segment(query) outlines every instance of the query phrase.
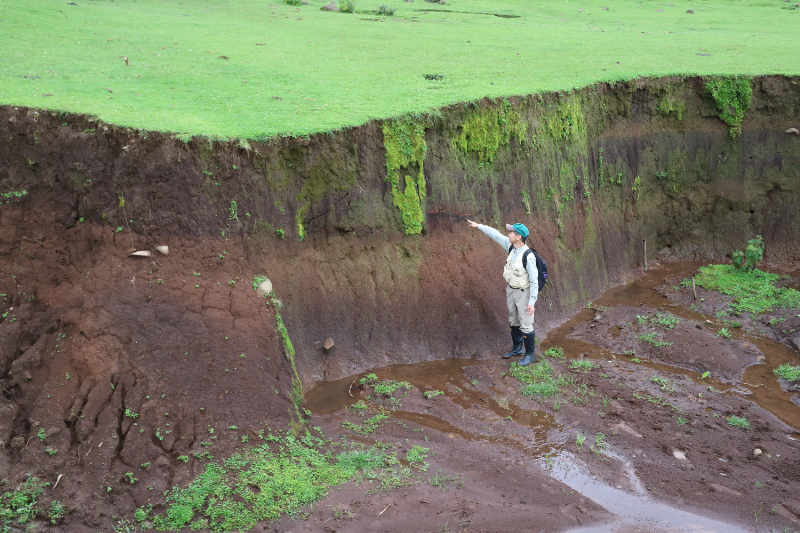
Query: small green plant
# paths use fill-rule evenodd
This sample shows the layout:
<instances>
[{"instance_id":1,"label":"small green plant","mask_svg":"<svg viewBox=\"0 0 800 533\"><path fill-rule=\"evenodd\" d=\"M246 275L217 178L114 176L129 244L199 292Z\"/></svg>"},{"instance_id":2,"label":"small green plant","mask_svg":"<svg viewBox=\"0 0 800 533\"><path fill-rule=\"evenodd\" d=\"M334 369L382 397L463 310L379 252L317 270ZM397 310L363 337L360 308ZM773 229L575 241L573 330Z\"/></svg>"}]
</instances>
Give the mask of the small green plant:
<instances>
[{"instance_id":1,"label":"small green plant","mask_svg":"<svg viewBox=\"0 0 800 533\"><path fill-rule=\"evenodd\" d=\"M674 382L671 381L661 376L654 375L648 380L654 383L660 387L661 391L668 392L674 392Z\"/></svg>"},{"instance_id":2,"label":"small green plant","mask_svg":"<svg viewBox=\"0 0 800 533\"><path fill-rule=\"evenodd\" d=\"M595 437L595 442L590 446L590 450L597 455L604 454L611 450L611 446L606 440L606 435L602 433L597 433Z\"/></svg>"},{"instance_id":3,"label":"small green plant","mask_svg":"<svg viewBox=\"0 0 800 533\"><path fill-rule=\"evenodd\" d=\"M302 0L284 0L285 3L292 6L301 6L302 4Z\"/></svg>"},{"instance_id":4,"label":"small green plant","mask_svg":"<svg viewBox=\"0 0 800 533\"><path fill-rule=\"evenodd\" d=\"M57 522L67 514L67 511L63 503L62 503L57 500L53 500L50 505L50 509L48 513L48 517L53 525L57 524Z\"/></svg>"},{"instance_id":5,"label":"small green plant","mask_svg":"<svg viewBox=\"0 0 800 533\"><path fill-rule=\"evenodd\" d=\"M543 352L542 356L555 359L564 359L565 357L564 350L560 347L551 347Z\"/></svg>"},{"instance_id":6,"label":"small green plant","mask_svg":"<svg viewBox=\"0 0 800 533\"><path fill-rule=\"evenodd\" d=\"M743 430L748 430L750 427L750 423L745 417L741 417L732 415L727 418L728 423L733 427Z\"/></svg>"},{"instance_id":7,"label":"small green plant","mask_svg":"<svg viewBox=\"0 0 800 533\"><path fill-rule=\"evenodd\" d=\"M46 439L46 433L44 429L42 428L40 428L37 434L37 438L42 442Z\"/></svg>"},{"instance_id":8,"label":"small green plant","mask_svg":"<svg viewBox=\"0 0 800 533\"><path fill-rule=\"evenodd\" d=\"M790 382L796 381L800 381L800 366L794 365L788 363L784 363L777 368L773 370L773 374L778 377Z\"/></svg>"},{"instance_id":9,"label":"small green plant","mask_svg":"<svg viewBox=\"0 0 800 533\"><path fill-rule=\"evenodd\" d=\"M133 412L131 409L127 408L126 407L124 415L127 417L135 419L138 417L138 413Z\"/></svg>"},{"instance_id":10,"label":"small green plant","mask_svg":"<svg viewBox=\"0 0 800 533\"><path fill-rule=\"evenodd\" d=\"M658 313L652 318L652 322L665 328L666 329L673 329L676 325L680 323L680 319L673 315L666 313Z\"/></svg>"},{"instance_id":11,"label":"small green plant","mask_svg":"<svg viewBox=\"0 0 800 533\"><path fill-rule=\"evenodd\" d=\"M595 369L598 366L590 360L580 359L582 360L577 360L573 361L569 368L570 370L587 372Z\"/></svg>"},{"instance_id":12,"label":"small green plant","mask_svg":"<svg viewBox=\"0 0 800 533\"><path fill-rule=\"evenodd\" d=\"M277 236L278 237L282 239L285 237L285 231L282 229L276 229L275 232Z\"/></svg>"},{"instance_id":13,"label":"small green plant","mask_svg":"<svg viewBox=\"0 0 800 533\"><path fill-rule=\"evenodd\" d=\"M424 469L427 469L427 464L424 460L427 456L429 449L418 445L413 445L406 453L406 459L410 465L415 465L424 467Z\"/></svg>"},{"instance_id":14,"label":"small green plant","mask_svg":"<svg viewBox=\"0 0 800 533\"><path fill-rule=\"evenodd\" d=\"M718 332L717 338L718 337L728 339L732 338L730 331L726 328L721 328Z\"/></svg>"},{"instance_id":15,"label":"small green plant","mask_svg":"<svg viewBox=\"0 0 800 533\"><path fill-rule=\"evenodd\" d=\"M746 247L745 252L739 251L734 252L732 256L732 260L735 267L740 270L753 271L758 263L762 261L765 244L761 235L757 235L755 239L749 240Z\"/></svg>"},{"instance_id":16,"label":"small green plant","mask_svg":"<svg viewBox=\"0 0 800 533\"><path fill-rule=\"evenodd\" d=\"M379 4L376 14L378 15L389 16L393 16L396 10L394 7L387 6L383 4L381 4L380 6Z\"/></svg>"},{"instance_id":17,"label":"small green plant","mask_svg":"<svg viewBox=\"0 0 800 533\"><path fill-rule=\"evenodd\" d=\"M180 455L182 456L177 457L177 460L182 462L184 463L188 463L189 459L189 457L185 455Z\"/></svg>"},{"instance_id":18,"label":"small green plant","mask_svg":"<svg viewBox=\"0 0 800 533\"><path fill-rule=\"evenodd\" d=\"M50 455L51 456L52 456L58 453L58 449L51 447L47 446L44 451Z\"/></svg>"},{"instance_id":19,"label":"small green plant","mask_svg":"<svg viewBox=\"0 0 800 533\"><path fill-rule=\"evenodd\" d=\"M710 376L710 371L705 371L701 376L701 378L699 379L703 380L708 377Z\"/></svg>"},{"instance_id":20,"label":"small green plant","mask_svg":"<svg viewBox=\"0 0 800 533\"><path fill-rule=\"evenodd\" d=\"M126 472L124 475L128 480L130 483L131 484L135 484L137 480L132 472Z\"/></svg>"},{"instance_id":21,"label":"small green plant","mask_svg":"<svg viewBox=\"0 0 800 533\"><path fill-rule=\"evenodd\" d=\"M151 465L150 461L145 463L142 463L141 466L144 469L146 469L150 467Z\"/></svg>"},{"instance_id":22,"label":"small green plant","mask_svg":"<svg viewBox=\"0 0 800 533\"><path fill-rule=\"evenodd\" d=\"M389 396L393 394L397 389L404 388L409 391L414 387L409 382L399 382L391 380L376 382L373 386L373 390L375 394L381 394Z\"/></svg>"},{"instance_id":23,"label":"small green plant","mask_svg":"<svg viewBox=\"0 0 800 533\"><path fill-rule=\"evenodd\" d=\"M440 390L434 390L430 391L424 391L423 396L427 399L433 398L437 396L444 395L444 392Z\"/></svg>"},{"instance_id":24,"label":"small green plant","mask_svg":"<svg viewBox=\"0 0 800 533\"><path fill-rule=\"evenodd\" d=\"M229 205L229 220L234 220L238 221L238 206L236 201L232 199Z\"/></svg>"},{"instance_id":25,"label":"small green plant","mask_svg":"<svg viewBox=\"0 0 800 533\"><path fill-rule=\"evenodd\" d=\"M667 342L663 340L658 338L657 333L653 332L649 332L641 335L637 338L642 342L647 342L651 344L657 348L674 344L671 342Z\"/></svg>"},{"instance_id":26,"label":"small green plant","mask_svg":"<svg viewBox=\"0 0 800 533\"><path fill-rule=\"evenodd\" d=\"M344 13L355 13L355 3L351 0L341 0L339 4L339 10Z\"/></svg>"},{"instance_id":27,"label":"small green plant","mask_svg":"<svg viewBox=\"0 0 800 533\"><path fill-rule=\"evenodd\" d=\"M123 227L122 226L118 226L116 229L116 233L122 232L123 231Z\"/></svg>"},{"instance_id":28,"label":"small green plant","mask_svg":"<svg viewBox=\"0 0 800 533\"><path fill-rule=\"evenodd\" d=\"M258 287L260 284L268 279L266 276L260 275L256 275L258 276L254 276L253 280L252 285L254 291L258 289Z\"/></svg>"},{"instance_id":29,"label":"small green plant","mask_svg":"<svg viewBox=\"0 0 800 533\"><path fill-rule=\"evenodd\" d=\"M580 449L586 440L588 436L581 434L583 433L578 432L576 436L576 447L577 447L579 451Z\"/></svg>"},{"instance_id":30,"label":"small green plant","mask_svg":"<svg viewBox=\"0 0 800 533\"><path fill-rule=\"evenodd\" d=\"M362 411L368 409L368 406L364 401L363 399L350 406L350 409L354 411Z\"/></svg>"},{"instance_id":31,"label":"small green plant","mask_svg":"<svg viewBox=\"0 0 800 533\"><path fill-rule=\"evenodd\" d=\"M686 424L687 424L687 420L679 416L676 422L676 423L678 426L682 426Z\"/></svg>"}]
</instances>

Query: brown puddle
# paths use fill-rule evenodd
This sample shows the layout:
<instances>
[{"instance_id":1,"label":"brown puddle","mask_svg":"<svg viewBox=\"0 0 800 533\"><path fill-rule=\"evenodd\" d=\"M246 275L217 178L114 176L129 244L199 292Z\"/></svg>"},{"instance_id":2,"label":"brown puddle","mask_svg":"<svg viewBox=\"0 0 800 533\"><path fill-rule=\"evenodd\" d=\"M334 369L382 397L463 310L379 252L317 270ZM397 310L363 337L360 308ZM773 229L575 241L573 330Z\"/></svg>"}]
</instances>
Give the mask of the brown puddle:
<instances>
[{"instance_id":1,"label":"brown puddle","mask_svg":"<svg viewBox=\"0 0 800 533\"><path fill-rule=\"evenodd\" d=\"M470 359L448 359L437 361L390 365L338 380L318 383L306 396L306 408L316 414L329 414L357 402L360 397L358 387L360 379L367 374L375 374L379 380L407 381L420 390L442 390L447 398L464 409L472 411L475 405L497 416L485 420L485 424L505 423L509 415L516 424L532 429L532 436L515 438L504 435L493 435L470 432L430 414L398 410L392 411L392 416L432 429L469 440L500 444L523 451L531 456L538 457L561 449L547 440L547 432L559 426L553 418L533 410L522 409L510 402L499 403L500 391L494 390L496 397L471 388L463 372L465 367L484 365L485 361ZM457 387L461 391L453 392L452 387Z\"/></svg>"}]
</instances>

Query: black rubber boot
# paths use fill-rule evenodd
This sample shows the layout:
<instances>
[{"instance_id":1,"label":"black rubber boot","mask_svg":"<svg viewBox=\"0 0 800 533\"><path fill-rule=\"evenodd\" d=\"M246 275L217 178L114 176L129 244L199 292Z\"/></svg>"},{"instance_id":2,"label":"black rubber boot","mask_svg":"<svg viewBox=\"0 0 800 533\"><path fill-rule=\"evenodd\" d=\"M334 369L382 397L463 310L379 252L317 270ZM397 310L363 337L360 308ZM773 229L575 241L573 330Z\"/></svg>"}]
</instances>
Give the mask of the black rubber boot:
<instances>
[{"instance_id":1,"label":"black rubber boot","mask_svg":"<svg viewBox=\"0 0 800 533\"><path fill-rule=\"evenodd\" d=\"M527 334L523 334L524 338L525 352L525 356L518 364L521 366L526 366L530 364L535 361L534 353L535 349L535 333L533 331Z\"/></svg>"},{"instance_id":2,"label":"black rubber boot","mask_svg":"<svg viewBox=\"0 0 800 533\"><path fill-rule=\"evenodd\" d=\"M511 351L507 353L502 356L505 360L513 357L518 356L524 355L525 352L523 348L524 338L519 326L511 326L511 335L513 343L513 347Z\"/></svg>"}]
</instances>

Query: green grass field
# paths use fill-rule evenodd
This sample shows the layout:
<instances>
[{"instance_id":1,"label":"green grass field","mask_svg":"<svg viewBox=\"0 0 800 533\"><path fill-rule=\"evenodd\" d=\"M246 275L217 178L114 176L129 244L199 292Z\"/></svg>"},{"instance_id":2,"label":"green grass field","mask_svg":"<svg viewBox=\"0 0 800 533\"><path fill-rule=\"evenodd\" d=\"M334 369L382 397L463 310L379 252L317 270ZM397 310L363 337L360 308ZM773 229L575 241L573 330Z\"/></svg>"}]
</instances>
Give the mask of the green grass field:
<instances>
[{"instance_id":1,"label":"green grass field","mask_svg":"<svg viewBox=\"0 0 800 533\"><path fill-rule=\"evenodd\" d=\"M369 120L434 109L461 101L581 87L599 81L671 74L800 74L800 10L781 0L674 0L674 4L654 1L564 0L448 0L447 6L423 1L383 0L398 10L392 18L372 14L382 0L356 0L357 14L320 11L327 0L313 0L298 7L264 0L40 0L27 2L0 0L0 103L99 115L102 120L125 126L183 134L258 139L282 134L299 135L361 124ZM442 80L425 80L424 74L443 74Z\"/></svg>"}]
</instances>

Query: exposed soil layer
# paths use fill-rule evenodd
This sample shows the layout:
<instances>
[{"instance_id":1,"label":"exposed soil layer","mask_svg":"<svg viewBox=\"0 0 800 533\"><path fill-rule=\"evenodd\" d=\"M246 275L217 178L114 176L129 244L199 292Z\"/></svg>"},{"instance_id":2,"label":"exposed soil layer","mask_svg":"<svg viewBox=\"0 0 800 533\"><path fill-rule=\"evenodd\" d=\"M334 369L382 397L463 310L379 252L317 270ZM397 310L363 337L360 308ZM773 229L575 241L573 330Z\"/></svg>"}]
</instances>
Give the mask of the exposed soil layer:
<instances>
[{"instance_id":1,"label":"exposed soil layer","mask_svg":"<svg viewBox=\"0 0 800 533\"><path fill-rule=\"evenodd\" d=\"M701 78L640 80L561 94L536 95L453 107L417 121L425 140L424 168L413 162L396 170L399 176L417 176L416 193L389 180L383 122L332 134L252 144L179 139L159 133L124 130L88 117L12 107L0 108L0 367L0 477L16 485L30 472L58 487L45 496L64 501L70 514L54 527L73 532L110 530L113 516L127 516L142 504L162 502L162 490L194 480L204 466L193 453L226 457L261 429L301 429L302 394L321 380L334 380L391 364L493 356L509 334L500 273L504 252L463 222L468 217L491 225L523 220L533 231L529 242L548 260L550 284L536 306L537 334L560 340L569 353L598 357L629 348L647 359L646 368L668 363L711 374L713 387L750 390L750 398L792 424L791 393L755 386L772 379L752 357L788 361L798 341L794 318L786 313L786 329L747 323L743 336L764 329L765 339L719 341L713 329L686 309L677 328L658 334L674 344L657 349L637 340L646 326L622 326L637 314L654 316L669 300L642 309L632 296L588 326L579 326L594 315L584 306L612 286L631 280L647 260L722 259L756 233L765 236L767 262L788 269L798 261L800 137L785 133L800 120L799 80L777 76L753 79L753 96L739 137L733 140ZM413 398L399 416L446 430L434 439L460 443L478 465L505 462L474 439L496 426L496 445L526 464L544 438L538 416L519 414L507 431L497 395L522 408L532 404L515 393L499 361L471 368L483 391L481 422L468 426L451 391L432 401ZM572 493L567 513L525 507L535 523L561 529L602 520L608 513ZM484 486L468 487L467 505L503 501L499 475ZM542 482L559 492L543 472L513 467L514 483ZM262 274L272 280L276 302L257 297L251 285ZM753 410L750 402L731 391L718 413ZM774 420L756 413L749 435L773 434ZM685 308L687 291L671 291L671 280L661 292ZM420 215L420 234L409 234L408 213ZM649 404L630 415L660 420ZM591 382L611 399L613 380ZM541 508L563 512L554 493ZM332 431L340 414L332 413L319 423ZM664 103L682 102L682 114L665 111ZM691 347L713 350L713 360L698 356ZM466 131L477 144L455 142ZM436 509L424 527L438 528ZM504 129L512 118L519 127L513 134ZM679 339L690 335L694 344L681 348ZM724 302L707 295L708 307Z\"/></svg>"},{"instance_id":2,"label":"exposed soil layer","mask_svg":"<svg viewBox=\"0 0 800 533\"><path fill-rule=\"evenodd\" d=\"M565 344L568 360L551 360L559 372L569 373L570 361L601 355L592 371L577 371L574 391L538 402L519 393L521 383L508 373L509 363L501 360L459 360L391 366L374 370L380 380L410 381L416 388L406 397L398 397L403 406L373 396L372 388L359 386L357 377L319 384L308 396L313 423L324 427L327 433L355 437L342 423L370 416L345 407L359 400L397 410L369 439L396 443L404 451L416 444L431 448L430 469L409 489L398 489L365 503L363 494L370 486L347 486L337 491L303 522L290 525L293 531L318 531L330 523L334 508L355 510L352 515L329 526L338 531L401 531L409 525L379 514L387 505L395 517L416 517L418 531L440 531L447 525L455 531L566 531L691 531L768 531L800 527L800 435L800 407L790 404L779 415L794 422L794 429L757 405L740 379L742 367L753 362L754 336L742 333L735 342L707 334L694 362L679 358L672 364L629 361L616 334L601 330L619 318L628 324L639 316L659 313L647 304L664 299L652 289L670 270L661 267L639 282L610 291L594 303L596 308L553 332L542 348ZM607 505L615 517L574 499L585 482L608 484ZM463 487L444 492L429 485L432 473L440 470L446 475L463 474ZM719 369L737 368L725 383L682 370L680 365ZM698 342L695 336L675 334L672 347L680 354ZM614 489L635 496L633 509L618 508L613 501L625 501ZM731 426L726 417L742 416L751 423L747 431ZM634 309L624 303L633 293L645 297L642 305ZM586 490L593 504L603 504L603 491ZM581 350L571 352L567 338L582 337ZM720 365L714 360L724 352L736 365ZM423 391L442 390L444 395L425 399ZM758 386L780 389L774 377ZM604 434L608 449L596 443L597 434ZM536 501L535 511L515 500ZM561 502L562 512L549 516L556 502ZM716 521L712 526L698 523L703 516ZM610 347L605 350L588 342L590 338ZM769 356L761 366L778 366ZM588 436L582 446L576 443L578 435ZM722 325L716 320L699 332ZM686 274L692 271L684 267L671 269ZM692 314L690 309L670 308Z\"/></svg>"}]
</instances>

